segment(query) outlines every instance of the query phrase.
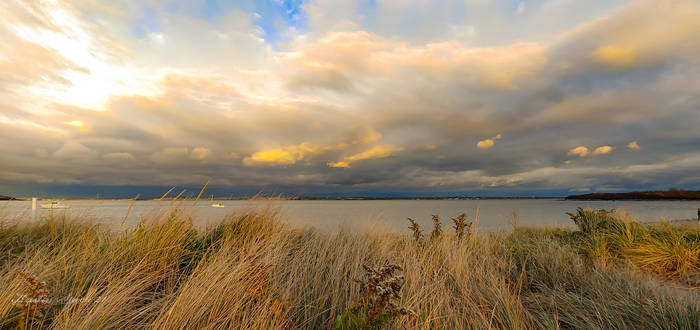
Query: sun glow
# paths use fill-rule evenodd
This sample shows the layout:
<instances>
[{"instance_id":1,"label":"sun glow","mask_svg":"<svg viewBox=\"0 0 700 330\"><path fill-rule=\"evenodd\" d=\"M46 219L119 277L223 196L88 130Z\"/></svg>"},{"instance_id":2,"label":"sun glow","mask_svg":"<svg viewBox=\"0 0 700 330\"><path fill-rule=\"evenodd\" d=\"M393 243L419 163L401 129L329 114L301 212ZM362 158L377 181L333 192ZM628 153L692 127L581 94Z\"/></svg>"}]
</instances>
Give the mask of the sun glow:
<instances>
[{"instance_id":1,"label":"sun glow","mask_svg":"<svg viewBox=\"0 0 700 330\"><path fill-rule=\"evenodd\" d=\"M140 70L120 62L118 56L123 50L115 46L111 49L102 45L92 36L88 33L89 26L75 18L69 11L55 3L47 3L46 6L50 7L48 20L58 29L49 29L39 26L32 26L16 23L11 26L18 37L26 41L55 52L63 58L56 61L66 61L67 68L57 74L66 81L46 80L40 83L27 87L30 93L54 102L72 105L92 110L102 111L106 110L106 105L111 95L153 95L159 93L157 87L152 83L153 79Z\"/></svg>"},{"instance_id":2,"label":"sun glow","mask_svg":"<svg viewBox=\"0 0 700 330\"><path fill-rule=\"evenodd\" d=\"M66 125L72 126L78 128L82 128L85 126L84 122L83 122L79 120L73 120L64 122Z\"/></svg>"}]
</instances>

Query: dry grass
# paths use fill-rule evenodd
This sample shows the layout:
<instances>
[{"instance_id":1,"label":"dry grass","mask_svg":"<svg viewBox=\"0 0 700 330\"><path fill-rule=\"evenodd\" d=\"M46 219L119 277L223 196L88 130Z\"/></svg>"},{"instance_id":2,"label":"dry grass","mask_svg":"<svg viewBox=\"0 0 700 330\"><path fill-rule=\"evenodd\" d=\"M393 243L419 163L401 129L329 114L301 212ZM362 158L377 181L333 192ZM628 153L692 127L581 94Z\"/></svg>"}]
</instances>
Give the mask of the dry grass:
<instances>
[{"instance_id":1,"label":"dry grass","mask_svg":"<svg viewBox=\"0 0 700 330\"><path fill-rule=\"evenodd\" d=\"M641 269L655 274L664 279L671 280L696 290L700 290L700 229L696 228L672 226L668 223L662 223L652 226L645 226L638 222L633 221L628 214L614 211L600 210L585 210L579 208L576 213L568 214L580 229L579 236L581 250L603 267L624 262L629 262Z\"/></svg>"},{"instance_id":2,"label":"dry grass","mask_svg":"<svg viewBox=\"0 0 700 330\"><path fill-rule=\"evenodd\" d=\"M0 226L0 320L2 328L258 328L357 328L361 327L416 328L697 328L700 321L698 291L671 289L645 271L673 279L689 277L697 270L697 232L683 229L649 229L630 224L607 226L589 225L587 233L555 229L518 229L511 233L471 233L464 217L454 218L456 233L442 230L437 216L430 240L424 240L422 230L413 222L414 236L343 231L328 235L312 230L293 230L277 223L275 212L262 211L233 216L205 230L196 230L191 220L176 210L140 223L134 230L111 232L84 219L55 219L32 223ZM584 248L584 242L591 242L591 235L598 235L606 243L595 248L607 258L603 264ZM31 294L39 300L19 302L18 297Z\"/></svg>"}]
</instances>

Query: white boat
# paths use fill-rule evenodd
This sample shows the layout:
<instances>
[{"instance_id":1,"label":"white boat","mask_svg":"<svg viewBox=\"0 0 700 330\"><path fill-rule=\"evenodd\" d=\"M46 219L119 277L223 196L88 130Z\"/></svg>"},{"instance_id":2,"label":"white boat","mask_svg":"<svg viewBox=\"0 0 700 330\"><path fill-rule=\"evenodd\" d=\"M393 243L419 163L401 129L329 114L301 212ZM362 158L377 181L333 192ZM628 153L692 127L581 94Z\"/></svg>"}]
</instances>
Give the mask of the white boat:
<instances>
[{"instance_id":1,"label":"white boat","mask_svg":"<svg viewBox=\"0 0 700 330\"><path fill-rule=\"evenodd\" d=\"M71 207L68 205L62 204L56 201L53 201L49 204L42 204L41 207L43 209L67 209Z\"/></svg>"},{"instance_id":2,"label":"white boat","mask_svg":"<svg viewBox=\"0 0 700 330\"><path fill-rule=\"evenodd\" d=\"M210 200L212 204L210 204L210 207L217 208L225 208L225 204L224 206L221 202L214 203L213 196L214 195L211 195Z\"/></svg>"}]
</instances>

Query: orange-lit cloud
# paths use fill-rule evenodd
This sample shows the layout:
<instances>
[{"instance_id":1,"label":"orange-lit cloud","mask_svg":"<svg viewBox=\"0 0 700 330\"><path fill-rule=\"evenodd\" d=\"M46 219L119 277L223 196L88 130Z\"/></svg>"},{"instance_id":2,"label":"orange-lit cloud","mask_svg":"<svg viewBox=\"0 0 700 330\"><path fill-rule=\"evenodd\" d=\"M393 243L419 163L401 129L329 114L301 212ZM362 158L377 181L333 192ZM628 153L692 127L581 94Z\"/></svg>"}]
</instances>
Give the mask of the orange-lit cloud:
<instances>
[{"instance_id":1,"label":"orange-lit cloud","mask_svg":"<svg viewBox=\"0 0 700 330\"><path fill-rule=\"evenodd\" d=\"M626 145L629 149L633 149L637 150L641 148L639 144L635 141L633 141Z\"/></svg>"},{"instance_id":2,"label":"orange-lit cloud","mask_svg":"<svg viewBox=\"0 0 700 330\"><path fill-rule=\"evenodd\" d=\"M294 164L298 161L305 159L307 157L330 151L344 150L356 145L367 145L376 143L381 138L381 134L373 129L369 128L363 130L360 134L350 139L343 139L339 142L324 144L313 144L309 142L304 142L297 145L292 145L276 148L267 149L256 152L249 156L243 159L243 164L247 166L254 166L258 165L271 166L286 166Z\"/></svg>"},{"instance_id":3,"label":"orange-lit cloud","mask_svg":"<svg viewBox=\"0 0 700 330\"><path fill-rule=\"evenodd\" d=\"M584 157L588 155L590 153L588 148L584 146L579 146L574 148L573 148L567 153L570 155L576 155L580 157Z\"/></svg>"},{"instance_id":4,"label":"orange-lit cloud","mask_svg":"<svg viewBox=\"0 0 700 330\"><path fill-rule=\"evenodd\" d=\"M349 156L345 157L341 160L336 162L329 162L327 165L331 167L335 167L348 168L355 162L363 160L372 159L386 158L391 156L403 150L403 148L392 145L377 145L363 152Z\"/></svg>"},{"instance_id":5,"label":"orange-lit cloud","mask_svg":"<svg viewBox=\"0 0 700 330\"><path fill-rule=\"evenodd\" d=\"M318 152L319 148L307 142L300 143L302 144L264 150L252 154L252 155L243 159L243 164L247 166L263 165L280 166L291 165L311 154Z\"/></svg>"},{"instance_id":6,"label":"orange-lit cloud","mask_svg":"<svg viewBox=\"0 0 700 330\"><path fill-rule=\"evenodd\" d=\"M610 68L619 69L625 69L634 65L636 57L636 52L634 48L621 46L605 45L606 46L601 46L593 52L592 57L595 61Z\"/></svg>"},{"instance_id":7,"label":"orange-lit cloud","mask_svg":"<svg viewBox=\"0 0 700 330\"><path fill-rule=\"evenodd\" d=\"M488 149L494 146L495 142L494 141L499 139L501 138L501 134L498 134L492 138L488 139L481 140L477 142L477 148L484 149Z\"/></svg>"},{"instance_id":8,"label":"orange-lit cloud","mask_svg":"<svg viewBox=\"0 0 700 330\"><path fill-rule=\"evenodd\" d=\"M608 154L612 152L615 148L611 146L605 145L597 147L591 152L588 148L584 146L580 146L573 148L569 150L568 155L576 155L580 157L585 157L589 155L599 155Z\"/></svg>"},{"instance_id":9,"label":"orange-lit cloud","mask_svg":"<svg viewBox=\"0 0 700 330\"><path fill-rule=\"evenodd\" d=\"M592 155L597 155L608 154L614 150L614 147L605 145L607 146L600 146L594 149L592 153Z\"/></svg>"}]
</instances>

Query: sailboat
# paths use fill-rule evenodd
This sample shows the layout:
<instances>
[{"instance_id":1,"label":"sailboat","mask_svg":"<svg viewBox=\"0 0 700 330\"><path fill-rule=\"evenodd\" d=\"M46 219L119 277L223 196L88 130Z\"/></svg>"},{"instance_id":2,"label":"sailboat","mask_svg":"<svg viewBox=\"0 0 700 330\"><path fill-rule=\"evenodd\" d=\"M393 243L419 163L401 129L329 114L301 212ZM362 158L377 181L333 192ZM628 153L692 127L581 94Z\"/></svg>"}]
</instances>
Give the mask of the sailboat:
<instances>
[{"instance_id":1,"label":"sailboat","mask_svg":"<svg viewBox=\"0 0 700 330\"><path fill-rule=\"evenodd\" d=\"M69 205L61 204L60 202L56 201L52 201L48 204L42 204L41 207L43 209L67 209L71 207Z\"/></svg>"},{"instance_id":2,"label":"sailboat","mask_svg":"<svg viewBox=\"0 0 700 330\"><path fill-rule=\"evenodd\" d=\"M210 204L210 207L217 208L225 208L225 204L224 206L221 202L213 203L213 196L212 194L211 199L212 204Z\"/></svg>"}]
</instances>

